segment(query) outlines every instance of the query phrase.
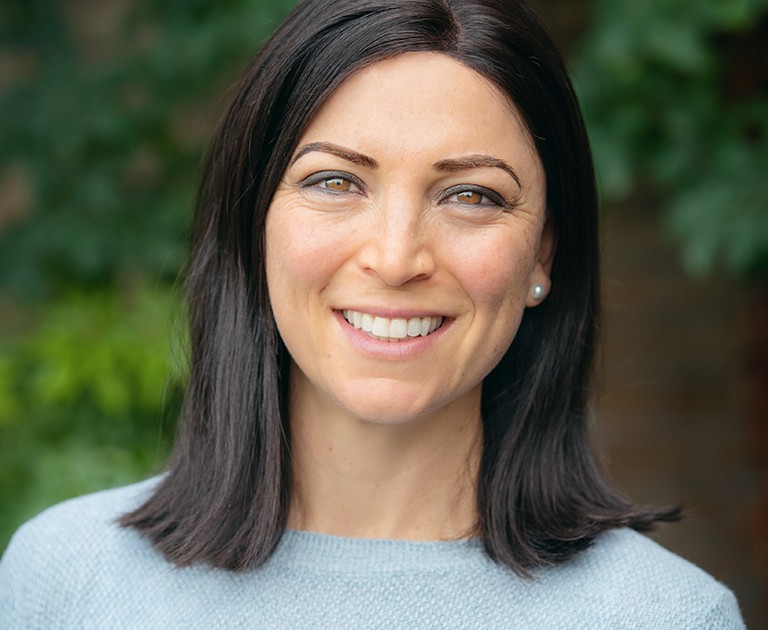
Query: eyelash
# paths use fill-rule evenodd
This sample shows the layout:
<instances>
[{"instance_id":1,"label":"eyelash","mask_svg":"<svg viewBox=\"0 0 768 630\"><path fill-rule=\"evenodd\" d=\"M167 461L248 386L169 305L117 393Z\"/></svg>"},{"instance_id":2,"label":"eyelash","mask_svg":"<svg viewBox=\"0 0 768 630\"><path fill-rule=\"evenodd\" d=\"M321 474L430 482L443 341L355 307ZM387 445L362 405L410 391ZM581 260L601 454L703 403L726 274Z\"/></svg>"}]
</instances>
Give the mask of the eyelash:
<instances>
[{"instance_id":1,"label":"eyelash","mask_svg":"<svg viewBox=\"0 0 768 630\"><path fill-rule=\"evenodd\" d=\"M362 181L350 173L342 171L322 171L311 175L298 183L301 188L317 188L324 193L333 195L356 194L364 193L366 189ZM466 192L478 193L486 201L475 204L461 202L457 199L452 202L464 206L470 206L483 207L496 206L508 211L512 210L514 206L506 201L501 195L490 189L481 186L464 184L451 186L440 195L440 203L451 202L451 198ZM335 190L322 184L334 179L339 179L348 182L359 190Z\"/></svg>"},{"instance_id":2,"label":"eyelash","mask_svg":"<svg viewBox=\"0 0 768 630\"><path fill-rule=\"evenodd\" d=\"M358 194L365 191L365 187L359 179L350 173L339 171L323 171L311 175L298 183L301 188L319 188L322 192L335 195L348 194ZM334 179L339 179L349 182L351 186L357 187L359 191L347 190L343 191L331 189L326 186L320 185Z\"/></svg>"},{"instance_id":3,"label":"eyelash","mask_svg":"<svg viewBox=\"0 0 768 630\"><path fill-rule=\"evenodd\" d=\"M441 201L450 201L450 198L468 192L475 193L480 195L488 201L475 204L466 203L456 200L459 205L480 207L497 206L507 211L511 210L513 206L506 201L501 195L490 189L481 186L461 184L452 187L445 191L441 197Z\"/></svg>"}]
</instances>

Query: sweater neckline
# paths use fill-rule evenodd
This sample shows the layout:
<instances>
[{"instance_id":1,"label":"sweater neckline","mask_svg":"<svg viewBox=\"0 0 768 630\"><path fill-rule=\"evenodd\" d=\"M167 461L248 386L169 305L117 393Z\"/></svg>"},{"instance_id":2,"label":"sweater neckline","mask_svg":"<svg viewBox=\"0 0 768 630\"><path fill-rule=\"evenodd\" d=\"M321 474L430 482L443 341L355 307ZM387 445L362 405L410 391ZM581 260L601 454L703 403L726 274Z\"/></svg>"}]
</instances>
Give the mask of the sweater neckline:
<instances>
[{"instance_id":1,"label":"sweater neckline","mask_svg":"<svg viewBox=\"0 0 768 630\"><path fill-rule=\"evenodd\" d=\"M477 538L447 541L416 541L383 539L349 538L306 531L286 530L273 556L273 560L327 571L358 570L369 572L387 572L417 567L423 570L438 570L461 566L466 569L469 563L484 564L491 562L483 553L482 542Z\"/></svg>"}]
</instances>

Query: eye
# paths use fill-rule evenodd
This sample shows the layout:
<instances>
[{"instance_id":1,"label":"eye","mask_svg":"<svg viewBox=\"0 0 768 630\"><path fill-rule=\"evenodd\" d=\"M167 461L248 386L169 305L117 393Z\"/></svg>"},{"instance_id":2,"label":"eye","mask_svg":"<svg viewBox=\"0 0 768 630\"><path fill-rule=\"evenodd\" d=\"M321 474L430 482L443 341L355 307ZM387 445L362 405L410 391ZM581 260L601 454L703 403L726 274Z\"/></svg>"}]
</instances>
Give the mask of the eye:
<instances>
[{"instance_id":1,"label":"eye","mask_svg":"<svg viewBox=\"0 0 768 630\"><path fill-rule=\"evenodd\" d=\"M345 192L349 191L352 187L352 183L350 180L340 177L333 177L321 181L320 186L329 190L337 191L341 192Z\"/></svg>"},{"instance_id":2,"label":"eye","mask_svg":"<svg viewBox=\"0 0 768 630\"><path fill-rule=\"evenodd\" d=\"M359 179L348 173L338 172L323 171L314 174L306 178L299 183L300 188L313 188L335 194L352 193L361 193L363 186Z\"/></svg>"},{"instance_id":3,"label":"eye","mask_svg":"<svg viewBox=\"0 0 768 630\"><path fill-rule=\"evenodd\" d=\"M463 191L456 194L456 197L459 202L464 204L477 205L481 204L485 198L485 196L474 190L466 190L468 191Z\"/></svg>"},{"instance_id":4,"label":"eye","mask_svg":"<svg viewBox=\"0 0 768 630\"><path fill-rule=\"evenodd\" d=\"M512 206L499 194L492 190L484 187L473 185L459 185L452 187L445 191L442 198L442 202L453 203L463 206L486 207L500 207L508 211Z\"/></svg>"}]
</instances>

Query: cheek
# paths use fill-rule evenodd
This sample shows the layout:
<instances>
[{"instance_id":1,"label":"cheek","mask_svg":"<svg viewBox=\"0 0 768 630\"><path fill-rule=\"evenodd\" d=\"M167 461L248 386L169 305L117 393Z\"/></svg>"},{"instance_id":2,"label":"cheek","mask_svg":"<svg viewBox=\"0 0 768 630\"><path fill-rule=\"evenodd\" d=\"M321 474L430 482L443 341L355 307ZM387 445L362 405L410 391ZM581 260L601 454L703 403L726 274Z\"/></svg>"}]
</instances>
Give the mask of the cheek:
<instances>
[{"instance_id":1,"label":"cheek","mask_svg":"<svg viewBox=\"0 0 768 630\"><path fill-rule=\"evenodd\" d=\"M490 242L478 243L461 258L462 284L474 306L474 325L470 338L485 349L484 374L488 373L498 362L513 341L524 313L535 248L523 239L500 238Z\"/></svg>"},{"instance_id":2,"label":"cheek","mask_svg":"<svg viewBox=\"0 0 768 630\"><path fill-rule=\"evenodd\" d=\"M484 306L496 311L507 308L522 309L527 293L530 274L533 267L533 247L528 243L501 238L490 242L481 241L464 248L460 263L465 287L477 306Z\"/></svg>"},{"instance_id":3,"label":"cheek","mask_svg":"<svg viewBox=\"0 0 768 630\"><path fill-rule=\"evenodd\" d=\"M310 235L298 229L298 222L285 221L282 217L268 216L265 230L266 246L266 274L268 291L272 310L279 334L292 357L303 348L301 340L305 335L309 318L306 310L308 302L307 298L317 282L323 282L318 275L318 261Z\"/></svg>"},{"instance_id":4,"label":"cheek","mask_svg":"<svg viewBox=\"0 0 768 630\"><path fill-rule=\"evenodd\" d=\"M281 310L288 304L296 306L308 297L321 291L329 281L338 265L341 255L343 239L334 237L332 233L306 221L292 220L289 213L282 216L268 216L266 225L267 275L268 288L275 310Z\"/></svg>"}]
</instances>

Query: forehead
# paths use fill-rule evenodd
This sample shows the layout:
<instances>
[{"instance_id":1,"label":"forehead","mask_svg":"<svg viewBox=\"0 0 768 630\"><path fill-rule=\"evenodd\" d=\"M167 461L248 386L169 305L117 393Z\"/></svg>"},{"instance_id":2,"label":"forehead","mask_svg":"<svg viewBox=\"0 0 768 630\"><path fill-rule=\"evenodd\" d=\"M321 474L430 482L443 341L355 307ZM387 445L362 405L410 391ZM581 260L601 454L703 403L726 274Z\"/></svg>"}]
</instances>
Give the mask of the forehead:
<instances>
[{"instance_id":1,"label":"forehead","mask_svg":"<svg viewBox=\"0 0 768 630\"><path fill-rule=\"evenodd\" d=\"M354 73L335 90L311 121L300 143L331 139L361 150L363 144L377 144L404 154L434 150L452 153L513 153L534 163L534 167L540 168L539 160L528 130L515 106L506 94L484 76L446 55L432 52L406 53L394 58L376 62Z\"/></svg>"}]
</instances>

